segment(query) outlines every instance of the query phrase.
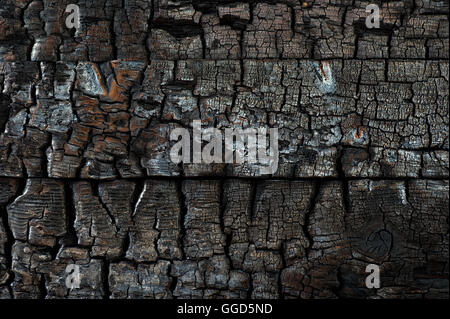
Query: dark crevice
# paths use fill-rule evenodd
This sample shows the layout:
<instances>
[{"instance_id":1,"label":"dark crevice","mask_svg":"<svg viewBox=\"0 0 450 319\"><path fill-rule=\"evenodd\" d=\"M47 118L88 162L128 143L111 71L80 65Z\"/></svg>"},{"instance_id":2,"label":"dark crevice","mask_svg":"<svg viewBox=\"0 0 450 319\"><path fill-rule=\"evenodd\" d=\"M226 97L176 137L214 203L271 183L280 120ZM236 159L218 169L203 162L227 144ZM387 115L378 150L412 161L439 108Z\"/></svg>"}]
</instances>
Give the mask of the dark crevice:
<instances>
[{"instance_id":1,"label":"dark crevice","mask_svg":"<svg viewBox=\"0 0 450 319\"><path fill-rule=\"evenodd\" d=\"M186 233L185 222L188 211L186 204L186 199L183 190L183 182L178 180L177 185L177 190L179 198L180 212L179 228L180 230L178 240L178 244L180 248L182 255L182 260L186 260L186 257L184 249L184 238L186 237Z\"/></svg>"},{"instance_id":2,"label":"dark crevice","mask_svg":"<svg viewBox=\"0 0 450 319\"><path fill-rule=\"evenodd\" d=\"M12 248L15 241L13 234L8 222L8 217L6 209L0 206L0 217L5 231L6 237L6 241L4 245L4 257L6 261L6 268L8 269L9 277L7 281L4 284L9 287L10 294L12 295L12 291L10 285L14 280L14 272L10 270L12 270Z\"/></svg>"},{"instance_id":3,"label":"dark crevice","mask_svg":"<svg viewBox=\"0 0 450 319\"><path fill-rule=\"evenodd\" d=\"M203 36L203 27L199 24L194 23L189 21L160 19L155 19L157 20L153 20L152 25L154 29L159 29L163 30L167 32L174 37L179 40L188 37Z\"/></svg>"},{"instance_id":4,"label":"dark crevice","mask_svg":"<svg viewBox=\"0 0 450 319\"><path fill-rule=\"evenodd\" d=\"M344 286L344 280L341 268L341 266L338 266L336 272L336 279L338 283L337 287L333 287L331 290L337 297L341 297L341 292Z\"/></svg>"},{"instance_id":5,"label":"dark crevice","mask_svg":"<svg viewBox=\"0 0 450 319\"><path fill-rule=\"evenodd\" d=\"M173 298L176 299L177 299L177 296L174 296L174 293L177 286L178 281L178 277L174 276L172 276L172 271L173 265L172 261L169 265L168 271L168 275L171 279L170 286L169 285L169 290L171 293Z\"/></svg>"},{"instance_id":6,"label":"dark crevice","mask_svg":"<svg viewBox=\"0 0 450 319\"><path fill-rule=\"evenodd\" d=\"M313 190L311 196L311 201L308 209L306 212L304 217L303 232L309 244L305 249L305 255L308 259L309 254L313 247L314 243L314 238L312 237L309 229L311 216L314 214L314 211L319 198L321 189L322 183L318 181L313 184Z\"/></svg>"},{"instance_id":7,"label":"dark crevice","mask_svg":"<svg viewBox=\"0 0 450 319\"><path fill-rule=\"evenodd\" d=\"M108 260L104 259L102 259L102 270L101 275L102 273L103 293L104 291L103 299L110 299L112 294L110 290L109 283L109 269L110 263Z\"/></svg>"},{"instance_id":8,"label":"dark crevice","mask_svg":"<svg viewBox=\"0 0 450 319\"><path fill-rule=\"evenodd\" d=\"M47 288L46 285L46 279L44 274L39 274L40 278L39 283L39 299L45 299L48 294Z\"/></svg>"},{"instance_id":9,"label":"dark crevice","mask_svg":"<svg viewBox=\"0 0 450 319\"><path fill-rule=\"evenodd\" d=\"M6 126L6 124L8 121L10 113L10 109L11 101L9 97L4 95L0 93L0 134L5 132Z\"/></svg>"}]
</instances>

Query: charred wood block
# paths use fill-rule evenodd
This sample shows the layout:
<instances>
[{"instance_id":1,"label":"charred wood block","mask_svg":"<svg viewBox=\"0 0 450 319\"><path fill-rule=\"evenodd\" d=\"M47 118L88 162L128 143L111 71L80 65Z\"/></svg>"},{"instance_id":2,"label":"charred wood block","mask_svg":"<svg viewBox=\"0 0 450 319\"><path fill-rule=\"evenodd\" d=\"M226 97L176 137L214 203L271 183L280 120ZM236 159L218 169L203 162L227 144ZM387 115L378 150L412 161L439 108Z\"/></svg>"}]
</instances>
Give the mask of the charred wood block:
<instances>
[{"instance_id":1,"label":"charred wood block","mask_svg":"<svg viewBox=\"0 0 450 319\"><path fill-rule=\"evenodd\" d=\"M233 299L362 298L448 298L449 255L449 39L448 0L373 1L379 8L379 26L367 24L369 1L283 0L234 1L104 0L0 0L0 298L149 298L153 299L226 298ZM381 287L368 288L366 266L379 265ZM265 151L277 150L273 157L248 147L260 137L267 140ZM240 141L247 148L240 152L229 153L238 149Z\"/></svg>"}]
</instances>

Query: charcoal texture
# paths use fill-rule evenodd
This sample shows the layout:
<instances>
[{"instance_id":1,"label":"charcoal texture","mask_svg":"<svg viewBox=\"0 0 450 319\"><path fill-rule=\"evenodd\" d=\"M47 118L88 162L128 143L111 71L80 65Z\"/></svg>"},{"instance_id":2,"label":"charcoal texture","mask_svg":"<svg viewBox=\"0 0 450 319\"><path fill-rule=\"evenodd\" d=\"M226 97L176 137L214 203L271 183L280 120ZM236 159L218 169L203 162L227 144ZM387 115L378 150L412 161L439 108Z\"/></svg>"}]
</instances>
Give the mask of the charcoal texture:
<instances>
[{"instance_id":1,"label":"charcoal texture","mask_svg":"<svg viewBox=\"0 0 450 319\"><path fill-rule=\"evenodd\" d=\"M449 298L449 39L448 0L372 1L380 7L380 29L366 27L368 1L332 0L235 1L109 0L0 0L0 298L256 298L418 298ZM170 157L172 130L183 127L192 133L194 120L201 120L203 128L271 128L278 128L279 160L277 171L266 175L258 163L174 163ZM366 288L366 265L380 265L381 288ZM66 266L79 265L81 276L80 287L68 289ZM66 23L68 4L77 4L80 10L79 28L69 28Z\"/></svg>"}]
</instances>

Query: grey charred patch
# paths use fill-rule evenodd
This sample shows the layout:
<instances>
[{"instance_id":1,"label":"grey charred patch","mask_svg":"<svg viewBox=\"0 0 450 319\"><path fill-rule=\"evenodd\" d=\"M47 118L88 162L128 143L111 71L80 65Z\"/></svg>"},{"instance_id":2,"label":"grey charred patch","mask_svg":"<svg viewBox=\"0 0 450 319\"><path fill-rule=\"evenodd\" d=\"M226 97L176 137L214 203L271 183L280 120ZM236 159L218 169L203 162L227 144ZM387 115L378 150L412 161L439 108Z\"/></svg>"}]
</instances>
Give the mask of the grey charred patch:
<instances>
[{"instance_id":1,"label":"grey charred patch","mask_svg":"<svg viewBox=\"0 0 450 319\"><path fill-rule=\"evenodd\" d=\"M364 1L225 0L191 1L78 1L81 11L80 28L68 30L65 23L67 1L0 0L0 298L223 298L234 299L257 298L448 298L449 196L449 44L448 1L373 1L380 7L380 28L367 28ZM278 128L278 171L263 175L260 166L250 162L216 163L193 162L194 120L200 120L202 129L217 128L220 143L227 129ZM189 133L190 163L172 161L170 153L176 143L170 134L183 127ZM367 264L381 265L381 289L367 289L364 284ZM81 289L67 289L65 269L70 264L79 265L82 276ZM203 138L199 144L204 148L210 143Z\"/></svg>"}]
</instances>

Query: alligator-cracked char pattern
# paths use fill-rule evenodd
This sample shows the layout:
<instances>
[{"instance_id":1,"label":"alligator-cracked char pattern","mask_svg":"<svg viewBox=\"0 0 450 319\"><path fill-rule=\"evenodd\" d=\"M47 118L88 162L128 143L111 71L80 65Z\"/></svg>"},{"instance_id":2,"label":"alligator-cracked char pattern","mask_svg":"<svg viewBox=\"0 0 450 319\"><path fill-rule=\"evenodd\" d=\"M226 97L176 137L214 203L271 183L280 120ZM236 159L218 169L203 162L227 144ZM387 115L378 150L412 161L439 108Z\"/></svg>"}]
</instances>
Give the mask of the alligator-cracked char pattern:
<instances>
[{"instance_id":1,"label":"alligator-cracked char pattern","mask_svg":"<svg viewBox=\"0 0 450 319\"><path fill-rule=\"evenodd\" d=\"M449 181L449 43L448 0L371 1L380 5L381 28L368 30L365 25L367 1L337 0L274 1L66 0L1 0L0 15L0 298L419 298L448 298L449 294ZM255 164L173 164L168 156L171 148L170 132L177 127L192 130L192 121L200 119L205 127L227 128L276 127L279 131L279 163L277 173L263 176ZM68 264L79 264L82 277L80 289L67 290L65 269ZM381 289L368 289L365 285L367 264L380 264ZM67 4L79 4L81 28L69 30L65 25Z\"/></svg>"}]
</instances>

